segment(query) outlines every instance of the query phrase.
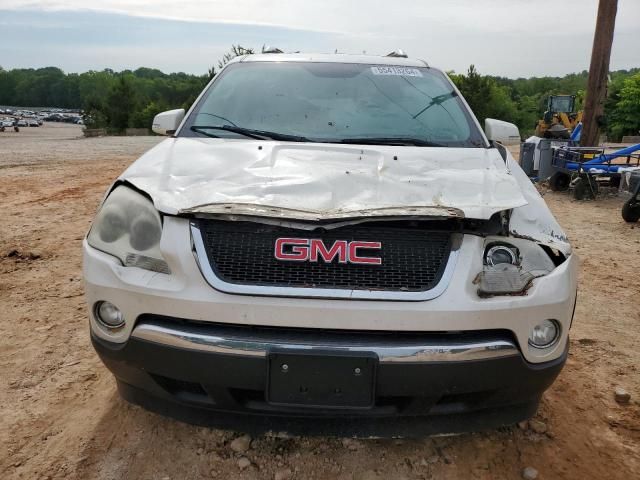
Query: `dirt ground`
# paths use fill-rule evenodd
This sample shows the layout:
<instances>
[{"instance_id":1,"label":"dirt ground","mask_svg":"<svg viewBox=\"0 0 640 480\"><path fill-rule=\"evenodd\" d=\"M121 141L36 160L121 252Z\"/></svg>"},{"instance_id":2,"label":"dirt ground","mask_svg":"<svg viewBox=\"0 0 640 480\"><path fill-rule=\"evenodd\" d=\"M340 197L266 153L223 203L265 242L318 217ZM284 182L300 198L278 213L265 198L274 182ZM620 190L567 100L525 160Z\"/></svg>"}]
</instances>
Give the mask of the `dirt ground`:
<instances>
[{"instance_id":1,"label":"dirt ground","mask_svg":"<svg viewBox=\"0 0 640 480\"><path fill-rule=\"evenodd\" d=\"M81 275L81 240L109 183L136 157L159 140L154 137L81 139L79 126L47 125L0 135L0 478L135 479L231 478L252 479L518 479L528 465L539 470L539 479L637 479L640 466L640 225L626 225L620 217L621 198L613 196L580 203L565 194L547 193L545 199L568 233L582 262L579 299L571 336L570 357L558 380L546 393L536 418L544 424L504 428L492 432L415 440L363 440L257 437L244 455L252 464L241 470L238 455L229 447L236 433L194 427L155 415L126 403L117 396L114 379L101 364L90 346ZM614 399L614 387L621 386L631 393L631 403L620 406Z\"/></svg>"}]
</instances>

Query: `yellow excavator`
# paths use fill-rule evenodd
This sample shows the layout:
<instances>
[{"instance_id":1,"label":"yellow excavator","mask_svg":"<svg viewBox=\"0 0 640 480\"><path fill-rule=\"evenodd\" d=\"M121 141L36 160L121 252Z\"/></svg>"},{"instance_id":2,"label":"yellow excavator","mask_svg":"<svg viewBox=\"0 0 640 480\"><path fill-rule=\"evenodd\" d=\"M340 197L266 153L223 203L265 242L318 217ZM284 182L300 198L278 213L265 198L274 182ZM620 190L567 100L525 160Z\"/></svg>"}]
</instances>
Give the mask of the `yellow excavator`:
<instances>
[{"instance_id":1,"label":"yellow excavator","mask_svg":"<svg viewBox=\"0 0 640 480\"><path fill-rule=\"evenodd\" d=\"M543 119L539 120L536 126L535 136L547 138L569 138L573 130L582 119L583 111L575 112L575 95L550 95L547 101L547 109L544 114Z\"/></svg>"}]
</instances>

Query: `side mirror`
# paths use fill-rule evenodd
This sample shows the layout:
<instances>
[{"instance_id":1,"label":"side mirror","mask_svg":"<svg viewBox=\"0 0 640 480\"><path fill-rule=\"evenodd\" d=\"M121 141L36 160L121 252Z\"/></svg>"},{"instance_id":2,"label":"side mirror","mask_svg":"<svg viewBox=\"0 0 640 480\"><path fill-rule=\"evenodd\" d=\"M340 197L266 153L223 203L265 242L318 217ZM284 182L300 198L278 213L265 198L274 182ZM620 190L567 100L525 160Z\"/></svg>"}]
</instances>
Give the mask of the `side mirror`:
<instances>
[{"instance_id":1,"label":"side mirror","mask_svg":"<svg viewBox=\"0 0 640 480\"><path fill-rule=\"evenodd\" d=\"M185 114L185 109L176 109L174 110L162 112L155 116L153 121L152 128L152 132L162 135L171 135L175 133L178 127L184 118Z\"/></svg>"},{"instance_id":2,"label":"side mirror","mask_svg":"<svg viewBox=\"0 0 640 480\"><path fill-rule=\"evenodd\" d=\"M500 120L487 118L485 121L485 131L487 138L491 141L495 141L505 145L519 145L521 140L518 127L516 125L506 122Z\"/></svg>"}]
</instances>

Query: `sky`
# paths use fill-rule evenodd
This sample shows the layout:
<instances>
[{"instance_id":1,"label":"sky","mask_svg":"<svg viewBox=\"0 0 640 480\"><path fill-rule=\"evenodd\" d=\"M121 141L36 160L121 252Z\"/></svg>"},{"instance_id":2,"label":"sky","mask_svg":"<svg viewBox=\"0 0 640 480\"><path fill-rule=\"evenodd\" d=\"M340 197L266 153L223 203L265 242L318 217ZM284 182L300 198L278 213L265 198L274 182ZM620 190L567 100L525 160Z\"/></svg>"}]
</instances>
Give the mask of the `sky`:
<instances>
[{"instance_id":1,"label":"sky","mask_svg":"<svg viewBox=\"0 0 640 480\"><path fill-rule=\"evenodd\" d=\"M482 73L512 77L559 75L588 70L597 10L597 0L322 0L101 0L0 0L0 64L4 69L56 66L67 72L108 69L133 69L143 66L170 72L181 71L203 75L234 43L259 49L264 45L276 46L285 51L358 53L385 54L400 47L411 57L420 58L447 71L465 72L471 63ZM640 15L640 0L619 0L611 65L612 70L640 67L640 34L637 25Z\"/></svg>"}]
</instances>

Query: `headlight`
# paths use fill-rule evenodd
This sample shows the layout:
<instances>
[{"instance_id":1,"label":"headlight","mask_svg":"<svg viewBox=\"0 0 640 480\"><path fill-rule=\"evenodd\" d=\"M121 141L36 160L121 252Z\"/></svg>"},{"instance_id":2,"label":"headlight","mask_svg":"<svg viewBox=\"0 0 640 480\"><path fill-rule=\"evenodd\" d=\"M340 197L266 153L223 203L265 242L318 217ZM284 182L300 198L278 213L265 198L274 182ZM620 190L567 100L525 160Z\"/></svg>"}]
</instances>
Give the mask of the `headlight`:
<instances>
[{"instance_id":1,"label":"headlight","mask_svg":"<svg viewBox=\"0 0 640 480\"><path fill-rule=\"evenodd\" d=\"M495 266L501 264L510 264L514 265L518 263L518 254L516 248L505 245L496 245L488 247L485 257L485 261L487 265Z\"/></svg>"},{"instance_id":2,"label":"headlight","mask_svg":"<svg viewBox=\"0 0 640 480\"><path fill-rule=\"evenodd\" d=\"M123 186L119 186L111 192L98 213L94 221L87 239L89 244L95 248L118 258L126 266L134 266L163 273L170 273L167 263L163 259L159 248L162 229L161 219L159 213L148 199L131 189Z\"/></svg>"},{"instance_id":3,"label":"headlight","mask_svg":"<svg viewBox=\"0 0 640 480\"><path fill-rule=\"evenodd\" d=\"M542 247L533 241L514 238L495 237L488 238L485 245L483 269L475 281L479 286L478 295L485 296L523 294L529 287L533 279L547 274L555 268L554 263Z\"/></svg>"}]
</instances>

